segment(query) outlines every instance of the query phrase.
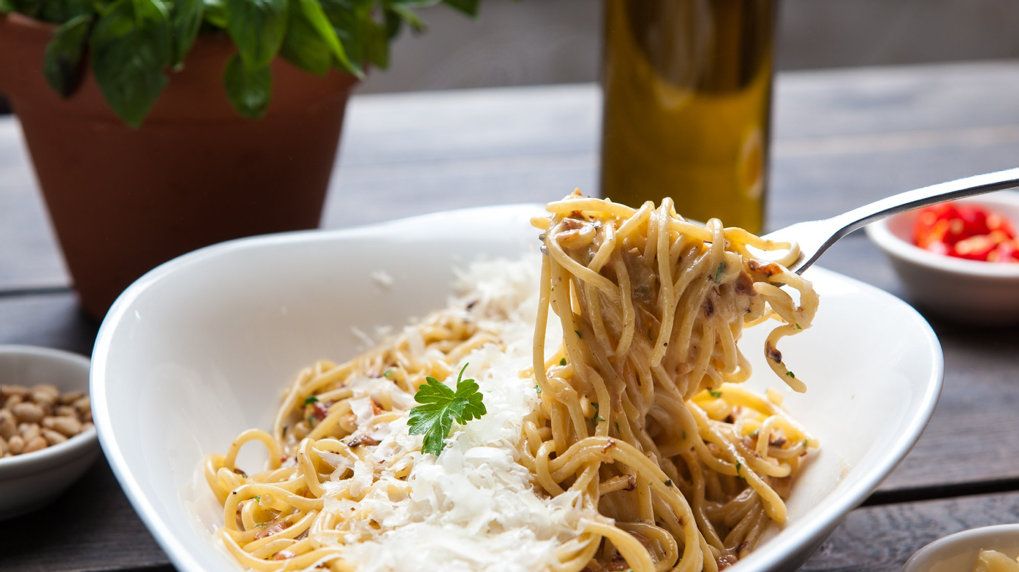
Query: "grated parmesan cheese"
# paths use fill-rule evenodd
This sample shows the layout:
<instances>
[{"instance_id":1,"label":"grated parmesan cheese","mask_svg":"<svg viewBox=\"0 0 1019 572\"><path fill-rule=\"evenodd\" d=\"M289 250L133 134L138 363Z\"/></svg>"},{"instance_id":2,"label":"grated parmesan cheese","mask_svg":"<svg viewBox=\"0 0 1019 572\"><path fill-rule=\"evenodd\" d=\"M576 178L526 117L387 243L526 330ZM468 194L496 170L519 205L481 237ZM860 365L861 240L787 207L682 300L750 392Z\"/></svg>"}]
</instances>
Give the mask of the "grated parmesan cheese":
<instances>
[{"instance_id":1,"label":"grated parmesan cheese","mask_svg":"<svg viewBox=\"0 0 1019 572\"><path fill-rule=\"evenodd\" d=\"M473 315L482 317L482 327L498 332L506 347L484 346L474 351L463 360L470 364L465 375L478 381L488 413L480 419L454 428L444 452L437 458L420 452L422 437L408 434L406 415L365 430L380 443L364 461L351 461L339 455L324 457L336 467L337 475L352 468L353 478L325 483L327 491L324 510L349 515L362 510L373 517L343 539L345 560L356 563L359 570L472 570L521 571L548 568L558 546L577 536L581 518L597 517L581 507L578 495L568 493L550 500L535 493L528 470L514 460L524 418L538 403L532 377L521 377L519 372L530 367L534 318L537 306L537 270L532 258L518 262L496 261L475 264L458 278L458 296L451 301L451 308L474 304ZM371 418L371 399L395 401L409 410L408 396L378 379L352 379L352 408L360 425ZM372 464L385 460L394 466L379 477L379 484L372 488ZM334 494L343 487L355 497L370 489L369 495L356 503ZM556 347L562 334L549 327L549 347ZM405 480L392 475L411 464L414 468ZM338 540L322 533L316 540L334 544ZM423 340L410 341L423 351Z\"/></svg>"}]
</instances>

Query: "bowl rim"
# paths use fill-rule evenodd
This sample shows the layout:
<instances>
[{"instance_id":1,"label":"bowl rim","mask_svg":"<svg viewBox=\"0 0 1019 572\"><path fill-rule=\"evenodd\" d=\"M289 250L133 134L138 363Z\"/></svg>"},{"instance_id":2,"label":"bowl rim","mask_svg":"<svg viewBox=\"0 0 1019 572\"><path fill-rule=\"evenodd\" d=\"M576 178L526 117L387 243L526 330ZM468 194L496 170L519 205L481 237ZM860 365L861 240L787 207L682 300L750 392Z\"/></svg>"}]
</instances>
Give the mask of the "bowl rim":
<instances>
[{"instance_id":1,"label":"bowl rim","mask_svg":"<svg viewBox=\"0 0 1019 572\"><path fill-rule=\"evenodd\" d=\"M1019 280L1019 263L1000 263L977 261L950 257L925 250L895 235L890 228L891 221L908 214L904 212L877 221L866 226L865 231L870 239L889 255L928 269L957 275L975 277L995 281L1012 281ZM1004 206L1019 209L1019 192L1003 191L994 194L957 200L952 202L976 205L994 208ZM1014 223L1019 224L1018 219Z\"/></svg>"},{"instance_id":2,"label":"bowl rim","mask_svg":"<svg viewBox=\"0 0 1019 572\"><path fill-rule=\"evenodd\" d=\"M1003 524L986 526L962 530L936 539L925 545L912 554L904 565L904 572L922 572L916 567L924 563L923 560L932 556L952 545L979 537L1006 534L1014 535L1019 539L1019 523L1015 524ZM987 547L993 550L994 547Z\"/></svg>"},{"instance_id":3,"label":"bowl rim","mask_svg":"<svg viewBox=\"0 0 1019 572\"><path fill-rule=\"evenodd\" d=\"M110 357L110 344L115 331L138 297L165 277L181 268L207 259L262 246L287 244L306 241L324 241L370 235L407 223L447 222L448 217L469 216L529 216L544 206L532 203L517 203L440 211L376 223L340 229L297 231L262 235L231 240L198 249L161 264L138 279L119 296L101 324L93 351L90 381L94 422L99 434L99 440L113 472L133 507L173 564L183 570L202 570L201 565L175 533L173 527L159 512L152 501L143 492L136 475L131 471L113 431L108 402L106 371ZM882 450L871 473L853 483L837 497L833 498L816 518L827 524L827 528L787 525L783 534L770 540L769 545L774 547L768 556L758 550L739 563L746 569L756 568L769 569L778 565L807 546L814 546L854 508L859 505L908 453L929 421L943 386L944 361L941 346L932 328L921 314L897 297L874 286L822 268L814 268L811 272L827 273L880 297L892 300L916 320L923 332L923 343L934 358L929 376L923 384L917 407L903 429Z\"/></svg>"},{"instance_id":4,"label":"bowl rim","mask_svg":"<svg viewBox=\"0 0 1019 572\"><path fill-rule=\"evenodd\" d=\"M98 438L97 430L93 421L93 427L69 438L65 441L33 452L0 459L0 479L33 465L45 465L65 457L86 455L94 449ZM90 358L77 353L48 347L14 344L2 344L0 348L0 360L7 356L25 356L40 361L60 361L82 367L85 373L86 383L82 390L88 392L90 375Z\"/></svg>"}]
</instances>

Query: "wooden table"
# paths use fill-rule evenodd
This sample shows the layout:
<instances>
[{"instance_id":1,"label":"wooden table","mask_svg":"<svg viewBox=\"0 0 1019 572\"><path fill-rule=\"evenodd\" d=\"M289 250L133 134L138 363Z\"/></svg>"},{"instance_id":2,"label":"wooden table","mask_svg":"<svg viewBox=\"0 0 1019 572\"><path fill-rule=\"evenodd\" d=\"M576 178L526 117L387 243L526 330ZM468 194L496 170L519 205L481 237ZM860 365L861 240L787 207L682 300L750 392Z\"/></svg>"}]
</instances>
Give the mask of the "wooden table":
<instances>
[{"instance_id":1,"label":"wooden table","mask_svg":"<svg viewBox=\"0 0 1019 572\"><path fill-rule=\"evenodd\" d=\"M783 74L778 80L770 226L825 216L894 192L963 175L1015 166L1019 161L1019 64L990 63ZM544 201L559 197L575 186L596 191L600 98L595 85L567 86L356 97L351 103L339 163L324 222L326 227L340 227L435 210L505 202ZM919 547L942 535L970 527L1019 521L1019 329L979 330L931 319L944 347L946 370L945 388L931 422L916 447L864 505L853 512L803 569L807 570L895 570ZM38 344L89 353L97 328L80 316L46 218L15 119L2 119L0 133L0 343ZM131 509L106 464L101 461L57 503L30 516L0 524L0 568L7 570L113 570L169 567L167 559ZM824 258L823 265L902 296L900 285L885 260L863 235L842 241Z\"/></svg>"}]
</instances>

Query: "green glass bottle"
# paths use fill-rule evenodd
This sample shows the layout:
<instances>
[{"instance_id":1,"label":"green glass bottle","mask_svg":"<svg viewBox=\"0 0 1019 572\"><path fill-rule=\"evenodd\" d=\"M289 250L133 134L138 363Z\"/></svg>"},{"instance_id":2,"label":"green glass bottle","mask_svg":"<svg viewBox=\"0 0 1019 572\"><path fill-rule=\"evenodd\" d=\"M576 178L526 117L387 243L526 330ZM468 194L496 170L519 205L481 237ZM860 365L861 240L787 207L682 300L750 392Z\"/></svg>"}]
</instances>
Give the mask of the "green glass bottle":
<instances>
[{"instance_id":1,"label":"green glass bottle","mask_svg":"<svg viewBox=\"0 0 1019 572\"><path fill-rule=\"evenodd\" d=\"M740 226L757 233L762 230L765 207L776 0L605 0L604 97L601 185L601 196L636 206L647 200L658 202L665 196L673 197L678 212L691 219L719 218L728 226Z\"/></svg>"}]
</instances>

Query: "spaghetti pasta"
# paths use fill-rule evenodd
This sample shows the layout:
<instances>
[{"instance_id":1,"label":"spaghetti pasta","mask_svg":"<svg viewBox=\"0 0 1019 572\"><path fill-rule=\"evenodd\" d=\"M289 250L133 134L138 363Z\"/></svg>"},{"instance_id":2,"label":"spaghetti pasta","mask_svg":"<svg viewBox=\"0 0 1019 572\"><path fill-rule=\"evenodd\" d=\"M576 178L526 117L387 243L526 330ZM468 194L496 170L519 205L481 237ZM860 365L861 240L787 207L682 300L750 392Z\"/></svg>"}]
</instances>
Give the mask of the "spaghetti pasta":
<instances>
[{"instance_id":1,"label":"spaghetti pasta","mask_svg":"<svg viewBox=\"0 0 1019 572\"><path fill-rule=\"evenodd\" d=\"M498 298L480 288L383 345L344 364L321 362L301 373L285 395L271 433L252 429L240 434L224 455L211 455L205 462L205 475L224 511L223 544L244 567L261 570L321 567L332 569L409 568L388 560L363 561L365 543L441 521L441 515L395 518L390 505L412 506L422 498L420 480L452 463L464 471L480 470L500 484L460 503L453 492L433 508L456 516L468 506L492 503L467 521L470 534L510 538L497 545L525 544L537 560L516 562L520 569L585 570L719 570L748 554L769 524L786 522L785 498L815 440L781 410L778 394L757 395L740 386L750 375L750 365L736 345L744 328L774 317L781 323L768 334L763 354L771 369L796 392L806 387L785 365L777 342L810 326L819 301L810 283L782 266L798 254L792 245L773 243L712 220L702 225L683 220L669 200L634 208L576 194L548 205L549 216L532 221L541 231L542 262L536 293ZM495 440L445 451L438 460L420 452L420 438L407 435L406 418L416 392L428 376L443 380L465 363L525 365L530 365L516 380L480 373L486 404L505 383L531 390L505 409ZM269 452L265 470L249 476L237 467L237 451L255 441ZM476 449L485 449L485 463L463 468ZM481 567L515 569L514 563L496 559ZM486 418L461 429L463 434L495 422ZM785 254L768 263L757 259L764 252ZM533 325L533 337L525 341L520 324ZM474 491L471 476L458 487Z\"/></svg>"}]
</instances>

